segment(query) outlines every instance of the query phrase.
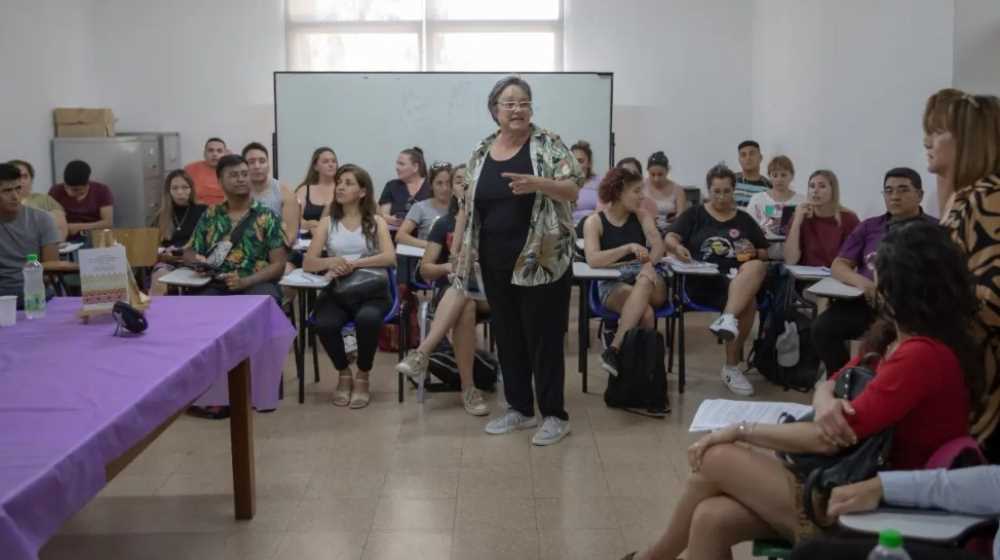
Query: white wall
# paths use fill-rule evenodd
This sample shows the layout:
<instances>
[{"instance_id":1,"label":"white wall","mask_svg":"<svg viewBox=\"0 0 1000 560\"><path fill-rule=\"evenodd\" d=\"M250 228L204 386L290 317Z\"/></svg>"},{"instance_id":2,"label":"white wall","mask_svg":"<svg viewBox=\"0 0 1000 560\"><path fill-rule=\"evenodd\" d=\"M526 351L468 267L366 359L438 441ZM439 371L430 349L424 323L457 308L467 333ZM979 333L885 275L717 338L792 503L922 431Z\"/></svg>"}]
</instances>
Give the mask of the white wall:
<instances>
[{"instance_id":1,"label":"white wall","mask_svg":"<svg viewBox=\"0 0 1000 560\"><path fill-rule=\"evenodd\" d=\"M30 0L18 3L17 8L6 9L0 25L0 68L4 69L2 101L0 107L0 161L17 158L31 162L36 170L35 191L46 192L52 183L50 141L53 134L52 108L63 106L100 106L95 47L95 1Z\"/></svg>"},{"instance_id":2,"label":"white wall","mask_svg":"<svg viewBox=\"0 0 1000 560\"><path fill-rule=\"evenodd\" d=\"M797 166L796 186L802 190L812 169L832 168L841 180L842 202L866 217L885 211L879 189L885 170L895 166L909 166L923 173L925 189L924 209L937 215L935 188L927 171L922 145L921 117L926 99L933 92L952 83L954 2L935 0L840 0L834 3L821 0L756 0L754 19L754 134L760 139L766 158L782 152L790 156Z\"/></svg>"},{"instance_id":3,"label":"white wall","mask_svg":"<svg viewBox=\"0 0 1000 560\"><path fill-rule=\"evenodd\" d=\"M671 160L673 178L684 184L702 185L707 168L722 160L737 167L736 145L753 133L750 106L752 80L751 29L753 6L751 2L708 2L696 0L627 0L620 2L601 0L566 0L565 39L565 69L575 71L611 71L615 73L614 102L615 155L617 159L631 155L643 162L656 150L663 150ZM538 114L536 119L544 124L544 114Z\"/></svg>"},{"instance_id":4,"label":"white wall","mask_svg":"<svg viewBox=\"0 0 1000 560\"><path fill-rule=\"evenodd\" d=\"M273 128L273 71L285 69L284 10L281 0L174 0L161 2L128 0L99 0L96 7L98 65L103 103L115 110L118 131L180 131L184 162L201 159L204 141L211 136L221 136L234 152L250 141L257 140L270 147Z\"/></svg>"},{"instance_id":5,"label":"white wall","mask_svg":"<svg viewBox=\"0 0 1000 560\"><path fill-rule=\"evenodd\" d=\"M996 0L960 0L955 2L954 73L954 86L973 93L1000 95L1000 3Z\"/></svg>"}]
</instances>

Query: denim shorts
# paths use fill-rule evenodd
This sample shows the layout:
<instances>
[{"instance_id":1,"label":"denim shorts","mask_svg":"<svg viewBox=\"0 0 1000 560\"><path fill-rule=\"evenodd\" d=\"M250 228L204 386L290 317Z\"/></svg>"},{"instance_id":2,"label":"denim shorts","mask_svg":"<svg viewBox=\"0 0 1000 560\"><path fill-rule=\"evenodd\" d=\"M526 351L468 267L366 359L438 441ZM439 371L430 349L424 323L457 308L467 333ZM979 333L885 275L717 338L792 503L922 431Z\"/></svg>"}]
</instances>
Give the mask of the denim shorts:
<instances>
[{"instance_id":1,"label":"denim shorts","mask_svg":"<svg viewBox=\"0 0 1000 560\"><path fill-rule=\"evenodd\" d=\"M620 267L621 278L612 280L599 280L597 283L598 299L601 306L606 306L607 299L619 286L626 285L634 285L637 277L642 267L642 263L629 263ZM658 265L655 268L658 274L662 278L666 279L666 269Z\"/></svg>"}]
</instances>

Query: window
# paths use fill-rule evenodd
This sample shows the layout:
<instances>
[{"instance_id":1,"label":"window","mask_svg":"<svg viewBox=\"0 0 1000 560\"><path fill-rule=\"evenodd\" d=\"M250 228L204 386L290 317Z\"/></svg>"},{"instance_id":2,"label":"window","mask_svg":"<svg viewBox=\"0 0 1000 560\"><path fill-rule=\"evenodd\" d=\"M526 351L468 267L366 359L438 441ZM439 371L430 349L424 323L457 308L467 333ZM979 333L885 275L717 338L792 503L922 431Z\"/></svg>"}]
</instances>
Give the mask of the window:
<instances>
[{"instance_id":1,"label":"window","mask_svg":"<svg viewBox=\"0 0 1000 560\"><path fill-rule=\"evenodd\" d=\"M563 0L507 0L501 4L493 0L286 0L286 17L289 66L290 70L396 71L557 71L563 68Z\"/></svg>"}]
</instances>

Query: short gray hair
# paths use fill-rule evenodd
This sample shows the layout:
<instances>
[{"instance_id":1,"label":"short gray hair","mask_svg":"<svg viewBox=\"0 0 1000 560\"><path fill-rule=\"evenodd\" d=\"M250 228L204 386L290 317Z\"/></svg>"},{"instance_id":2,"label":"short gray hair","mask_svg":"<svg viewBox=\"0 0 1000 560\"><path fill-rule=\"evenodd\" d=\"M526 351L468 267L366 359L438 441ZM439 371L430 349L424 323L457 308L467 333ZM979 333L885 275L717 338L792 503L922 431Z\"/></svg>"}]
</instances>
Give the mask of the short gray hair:
<instances>
[{"instance_id":1,"label":"short gray hair","mask_svg":"<svg viewBox=\"0 0 1000 560\"><path fill-rule=\"evenodd\" d=\"M503 90L510 86L516 86L520 88L527 94L529 101L532 100L532 93L530 85L520 77L516 76L507 76L498 81L491 90L488 97L488 110L492 119L499 125L496 115L497 109L498 99Z\"/></svg>"}]
</instances>

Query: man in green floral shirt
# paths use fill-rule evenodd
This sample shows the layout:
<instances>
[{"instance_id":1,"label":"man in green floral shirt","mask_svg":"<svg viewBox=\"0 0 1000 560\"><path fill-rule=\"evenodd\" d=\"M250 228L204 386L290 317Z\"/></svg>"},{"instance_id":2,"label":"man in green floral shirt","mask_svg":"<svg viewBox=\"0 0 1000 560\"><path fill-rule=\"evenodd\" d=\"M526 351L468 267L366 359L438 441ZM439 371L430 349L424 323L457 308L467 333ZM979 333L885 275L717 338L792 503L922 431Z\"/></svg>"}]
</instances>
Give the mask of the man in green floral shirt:
<instances>
[{"instance_id":1,"label":"man in green floral shirt","mask_svg":"<svg viewBox=\"0 0 1000 560\"><path fill-rule=\"evenodd\" d=\"M216 171L226 199L223 203L211 207L202 215L185 250L185 261L199 269L211 268L212 281L198 295L223 295L236 294L269 295L280 303L281 295L277 283L283 272L287 258L286 245L279 217L251 197L248 166L243 157L229 154L220 159Z\"/></svg>"}]
</instances>

